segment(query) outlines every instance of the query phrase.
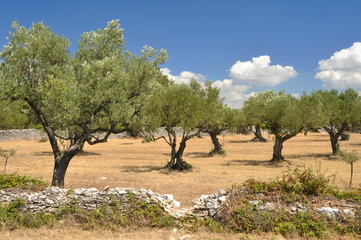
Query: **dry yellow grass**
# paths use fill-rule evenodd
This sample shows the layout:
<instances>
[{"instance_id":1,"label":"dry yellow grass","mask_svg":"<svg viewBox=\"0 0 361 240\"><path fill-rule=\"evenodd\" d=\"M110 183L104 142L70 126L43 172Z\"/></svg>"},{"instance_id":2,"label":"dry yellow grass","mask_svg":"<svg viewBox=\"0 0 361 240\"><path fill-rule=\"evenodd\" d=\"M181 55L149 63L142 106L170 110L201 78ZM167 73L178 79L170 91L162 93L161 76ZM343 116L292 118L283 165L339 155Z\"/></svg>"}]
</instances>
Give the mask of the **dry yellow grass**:
<instances>
[{"instance_id":1,"label":"dry yellow grass","mask_svg":"<svg viewBox=\"0 0 361 240\"><path fill-rule=\"evenodd\" d=\"M101 189L108 185L112 187L130 187L151 189L160 193L173 193L176 199L182 202L182 206L191 206L191 200L203 194L211 194L216 192L221 188L230 188L233 183L240 183L250 178L265 180L279 176L289 168L299 168L310 167L324 172L328 175L335 175L334 184L342 188L346 188L349 178L350 167L339 158L330 155L330 143L327 135L313 133L306 136L301 134L287 141L284 145L284 155L289 163L283 163L276 166L268 162L272 155L272 136L266 135L268 143L258 143L250 142L252 135L231 135L221 136L220 140L227 152L226 156L207 157L207 153L212 149L211 140L207 137L189 140L184 158L188 162L194 166L194 170L186 173L170 172L161 169L169 159L169 146L163 141L148 143L142 143L142 139L111 139L108 143L85 147L85 155L75 157L70 164L65 181L66 188L95 187ZM9 232L5 231L0 233L2 240L15 239L86 239L90 240L101 239L130 239L134 240L145 239L177 239L185 234L190 233L179 231L175 232L171 229L159 229L121 230L116 232L104 231L83 231L79 228L67 226L63 229L56 227L52 229L43 228L39 229L19 230ZM15 172L40 178L50 184L53 165L53 159L49 142L42 143L35 141L1 141L0 147L4 149L17 148L17 154L9 160L7 173ZM239 234L235 235L210 233L200 230L188 239L285 239L280 236L273 234L251 235ZM361 157L361 134L352 134L349 141L340 142L342 150L356 150ZM361 188L361 161L355 163L355 170L353 187ZM105 176L107 180L100 180Z\"/></svg>"},{"instance_id":2,"label":"dry yellow grass","mask_svg":"<svg viewBox=\"0 0 361 240\"><path fill-rule=\"evenodd\" d=\"M258 143L250 142L252 135L232 135L220 136L220 140L227 152L226 156L207 157L207 153L212 149L211 139L207 137L192 139L188 142L184 159L194 166L194 170L186 173L178 172L169 172L161 169L169 159L170 147L162 140L149 143L142 143L142 139L110 139L108 143L91 146L85 146L85 155L75 157L70 164L65 181L66 188L94 187L102 190L105 186L116 187L123 187L146 188L161 193L173 193L176 199L182 202L182 206L191 206L191 200L203 194L212 194L223 188L229 188L235 183L240 183L250 178L258 180L266 180L279 176L289 168L297 168L311 167L315 169L319 169L327 175L335 175L335 185L345 189L349 180L350 166L341 161L339 157L330 156L331 150L328 135L312 133L305 136L301 134L285 142L284 147L284 155L288 161L277 166L268 162L272 155L273 144L271 135L266 135L268 143ZM50 184L53 165L53 158L49 142L41 143L37 141L28 141L1 141L0 145L2 149L17 148L17 154L9 160L7 173L15 172L40 178ZM343 150L356 150L361 157L361 134L352 134L349 141L339 141ZM361 187L361 161L355 163L355 169L353 187ZM107 180L101 180L104 176Z\"/></svg>"}]
</instances>

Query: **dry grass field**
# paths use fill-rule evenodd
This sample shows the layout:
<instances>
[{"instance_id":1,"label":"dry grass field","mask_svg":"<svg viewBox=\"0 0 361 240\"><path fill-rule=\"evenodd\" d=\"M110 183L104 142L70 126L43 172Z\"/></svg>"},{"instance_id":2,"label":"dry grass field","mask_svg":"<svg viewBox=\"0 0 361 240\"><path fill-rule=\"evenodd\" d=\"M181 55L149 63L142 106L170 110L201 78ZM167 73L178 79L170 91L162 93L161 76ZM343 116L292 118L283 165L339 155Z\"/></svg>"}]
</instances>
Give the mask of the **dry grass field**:
<instances>
[{"instance_id":1,"label":"dry grass field","mask_svg":"<svg viewBox=\"0 0 361 240\"><path fill-rule=\"evenodd\" d=\"M272 135L265 135L269 142L264 143L249 142L253 135L230 135L220 136L220 141L228 154L223 156L208 157L207 153L213 148L209 137L205 137L192 139L188 142L184 159L194 167L192 171L186 173L166 171L162 168L169 159L170 148L163 140L147 143L142 143L142 139L110 139L108 143L91 146L85 146L85 154L75 157L70 164L65 181L66 188L95 187L102 190L105 186L116 187L123 187L146 188L161 193L173 193L176 200L181 201L183 207L191 207L191 200L203 194L211 194L217 192L221 188L225 189L229 188L235 183L241 183L248 179L265 180L279 176L290 168L305 168L309 167L322 172L329 176L334 175L334 185L346 190L349 180L350 166L341 161L339 157L330 155L331 149L327 134L311 133L306 136L301 134L285 142L284 147L284 156L288 161L276 165L268 162L272 155ZM8 162L7 173L15 172L22 175L28 175L39 178L50 184L53 165L53 158L49 142L30 141L0 141L0 147L4 149L15 148L18 152ZM104 233L98 236L90 231L82 233L85 239L170 239L173 232L164 230L151 230L145 234L141 232L126 233L122 234ZM10 232L6 234L5 239L51 239L52 233L70 240L59 229L50 230ZM341 149L350 151L355 149L361 157L361 134L352 134L349 141L340 141ZM209 235L201 232L189 239L245 239L240 235L231 237L227 235ZM361 188L361 160L355 164L353 187ZM266 236L262 239L283 239L277 236ZM4 163L1 158L0 167ZM256 235L255 239L260 239Z\"/></svg>"},{"instance_id":2,"label":"dry grass field","mask_svg":"<svg viewBox=\"0 0 361 240\"><path fill-rule=\"evenodd\" d=\"M330 155L331 150L328 135L311 133L306 136L301 134L285 142L284 147L284 156L289 161L276 165L268 161L272 156L272 135L265 135L269 142L263 143L249 142L253 135L227 135L218 137L227 152L226 156L208 157L207 153L213 148L209 137L197 138L188 141L184 159L195 168L191 171L186 173L178 172L170 172L163 169L169 158L170 147L161 139L156 142L142 143L142 139L110 139L109 142L92 146L85 146L85 155L77 156L71 161L65 180L65 188L95 187L102 190L105 186L116 187L129 187L150 189L160 193L171 193L186 207L191 206L191 200L203 194L211 194L216 192L221 188L225 189L229 188L235 183L240 183L251 178L258 180L266 180L277 177L290 168L302 168L309 167L323 172L327 175L335 175L334 185L346 189L349 179L350 166L341 161L339 157ZM8 162L7 173L15 172L22 175L28 175L39 178L50 184L53 165L53 158L49 142L30 141L0 141L0 147L4 149L14 148L18 151ZM350 151L355 149L361 157L361 134L352 134L349 141L340 141L341 149ZM353 186L357 188L361 187L361 159L355 166Z\"/></svg>"}]
</instances>

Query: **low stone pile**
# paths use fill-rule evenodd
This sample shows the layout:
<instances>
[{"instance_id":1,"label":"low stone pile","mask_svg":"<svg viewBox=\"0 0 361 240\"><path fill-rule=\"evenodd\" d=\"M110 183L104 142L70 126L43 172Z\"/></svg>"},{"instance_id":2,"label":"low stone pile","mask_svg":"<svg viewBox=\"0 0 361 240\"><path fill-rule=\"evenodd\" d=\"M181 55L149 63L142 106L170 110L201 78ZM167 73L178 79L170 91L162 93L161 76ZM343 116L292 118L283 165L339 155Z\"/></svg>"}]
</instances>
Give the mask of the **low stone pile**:
<instances>
[{"instance_id":1,"label":"low stone pile","mask_svg":"<svg viewBox=\"0 0 361 240\"><path fill-rule=\"evenodd\" d=\"M135 198L142 199L149 203L159 203L165 209L180 208L180 203L173 199L173 195L169 194L161 195L150 190L127 188L116 188L112 189L106 188L102 191L100 191L95 188L65 189L54 187L49 187L42 191L30 193L18 190L19 189L7 190L0 190L0 203L15 201L17 199L25 199L25 206L20 210L37 213L38 212L45 212L52 213L61 207L73 205L76 205L87 210L97 209L106 203L116 200L126 206L131 196L134 196Z\"/></svg>"},{"instance_id":2,"label":"low stone pile","mask_svg":"<svg viewBox=\"0 0 361 240\"><path fill-rule=\"evenodd\" d=\"M193 206L190 210L192 210L187 214L192 214L199 217L209 218L210 217L211 218L216 216L217 212L223 202L224 203L227 199L228 191L221 189L217 193L210 195L203 195L199 198L196 199L192 201L194 205Z\"/></svg>"},{"instance_id":3,"label":"low stone pile","mask_svg":"<svg viewBox=\"0 0 361 240\"><path fill-rule=\"evenodd\" d=\"M0 141L13 140L32 140L41 139L41 138L46 136L47 135L43 132L39 130L33 129L14 129L10 130L0 130Z\"/></svg>"},{"instance_id":4,"label":"low stone pile","mask_svg":"<svg viewBox=\"0 0 361 240\"><path fill-rule=\"evenodd\" d=\"M151 204L158 204L167 212L176 217L181 217L187 215L192 215L202 217L211 217L215 215L221 203L225 201L227 192L221 189L218 193L211 195L203 195L194 201L195 205L189 209L180 209L180 202L176 201L172 194L162 194L156 193L151 190L127 188L112 188L114 189L105 188L102 192L94 188L66 189L55 187L49 187L40 192L25 192L17 189L7 190L0 190L0 204L3 203L15 201L17 199L23 199L26 205L21 208L21 211L24 211L36 213L40 212L55 213L60 207L76 205L87 210L91 210L96 209L107 203L115 200L121 203L126 210L130 196L130 195L143 200Z\"/></svg>"},{"instance_id":5,"label":"low stone pile","mask_svg":"<svg viewBox=\"0 0 361 240\"><path fill-rule=\"evenodd\" d=\"M220 190L216 193L211 195L204 195L192 201L194 205L190 208L180 208L180 202L176 201L172 194L162 194L156 193L151 190L127 188L116 188L110 189L107 187L101 191L94 188L66 189L55 187L49 187L40 192L28 192L17 189L4 190L0 190L0 205L5 204L20 199L24 200L25 204L20 210L35 213L42 212L53 213L62 207L76 205L87 210L93 210L110 203L114 200L121 204L124 209L129 209L129 201L131 197L143 200L151 204L158 204L168 213L177 218L189 215L204 218L212 218L217 217L217 212L224 203L227 204L228 192L224 190ZM299 212L312 211L331 217L338 219L346 217L355 217L357 212L361 204L351 204L343 200L335 200L331 201L305 205L301 203L284 204L261 200L249 200L249 203L259 210L270 211L278 210L282 209L292 214Z\"/></svg>"}]
</instances>

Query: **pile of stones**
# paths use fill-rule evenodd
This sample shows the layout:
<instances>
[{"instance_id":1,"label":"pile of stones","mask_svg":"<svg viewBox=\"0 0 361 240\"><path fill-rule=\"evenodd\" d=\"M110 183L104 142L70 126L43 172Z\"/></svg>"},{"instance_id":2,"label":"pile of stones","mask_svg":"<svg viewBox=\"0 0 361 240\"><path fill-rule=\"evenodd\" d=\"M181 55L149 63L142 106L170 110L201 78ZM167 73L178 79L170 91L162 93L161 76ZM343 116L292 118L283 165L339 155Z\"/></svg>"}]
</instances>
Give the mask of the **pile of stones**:
<instances>
[{"instance_id":1,"label":"pile of stones","mask_svg":"<svg viewBox=\"0 0 361 240\"><path fill-rule=\"evenodd\" d=\"M145 189L123 188L115 188L111 189L108 187L101 191L95 188L66 189L55 187L49 187L39 192L29 192L18 189L0 190L0 205L12 202L18 199L24 199L25 205L19 210L34 213L42 212L53 213L62 207L76 205L87 210L93 210L102 206L115 200L122 205L123 209L128 209L131 196L151 204L158 204L167 212L171 215L177 218L189 215L204 218L215 218L222 205L227 203L229 192L224 190L220 190L216 193L211 195L204 195L192 201L194 205L190 208L180 208L181 204L175 200L172 194L161 194ZM259 210L270 211L282 209L292 214L309 210L334 218L339 219L346 217L355 217L360 206L356 204L350 205L344 200L338 200L337 205L307 205L296 202L288 205L258 200L250 200L249 203Z\"/></svg>"},{"instance_id":2,"label":"pile of stones","mask_svg":"<svg viewBox=\"0 0 361 240\"><path fill-rule=\"evenodd\" d=\"M23 211L36 213L40 212L55 213L60 207L76 205L87 210L94 210L109 202L116 200L126 209L129 204L129 199L131 195L138 199L141 199L151 204L159 204L165 211L178 218L187 215L192 215L202 217L210 217L214 216L221 203L225 201L227 192L221 189L218 193L209 196L204 195L195 201L195 205L189 209L180 209L180 202L176 201L172 194L162 194L156 193L151 190L127 188L117 188L109 189L107 186L104 190L100 191L95 188L65 189L56 187L49 187L40 192L28 192L17 189L5 190L0 190L0 203L8 203L20 199L24 199L25 205L20 209Z\"/></svg>"}]
</instances>

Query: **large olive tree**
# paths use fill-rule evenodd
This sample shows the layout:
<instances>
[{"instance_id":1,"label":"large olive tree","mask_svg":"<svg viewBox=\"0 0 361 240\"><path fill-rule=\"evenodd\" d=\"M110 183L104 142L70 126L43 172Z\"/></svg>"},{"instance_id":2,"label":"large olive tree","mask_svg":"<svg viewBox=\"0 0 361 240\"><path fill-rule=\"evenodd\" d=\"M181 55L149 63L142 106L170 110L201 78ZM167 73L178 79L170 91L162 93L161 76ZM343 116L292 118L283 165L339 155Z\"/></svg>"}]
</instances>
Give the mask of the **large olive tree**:
<instances>
[{"instance_id":1,"label":"large olive tree","mask_svg":"<svg viewBox=\"0 0 361 240\"><path fill-rule=\"evenodd\" d=\"M267 125L271 134L274 134L274 140L273 155L271 161L280 161L284 160L282 153L283 143L287 140L297 135L304 128L307 117L307 113L302 105L302 101L298 99L290 94L286 94L282 91L278 92L274 92L273 89L256 94L255 96L251 97L244 103L243 112L249 118L257 119L258 123L263 123Z\"/></svg>"},{"instance_id":2,"label":"large olive tree","mask_svg":"<svg viewBox=\"0 0 361 240\"><path fill-rule=\"evenodd\" d=\"M52 186L64 186L64 178L71 159L78 153L85 143L94 144L107 141L109 134L125 131L139 111L143 94L158 84L157 79L163 79L157 66L167 58L164 50L159 53L149 47L145 47L139 57L124 50L123 33L118 21L110 21L105 28L83 34L78 42L78 50L72 55L68 52L69 43L67 39L52 32L50 28L41 23L34 24L28 29L15 22L12 26L8 43L1 53L1 75L0 83L5 94L9 98L25 101L34 111L48 136L54 154L54 168ZM69 140L71 145L63 151L59 145L59 139ZM102 137L97 136L97 132L106 132Z\"/></svg>"},{"instance_id":3,"label":"large olive tree","mask_svg":"<svg viewBox=\"0 0 361 240\"><path fill-rule=\"evenodd\" d=\"M222 99L219 94L220 90L212 86L210 82L206 82L204 88L201 89L204 100L204 107L203 111L204 121L202 126L200 126L203 132L208 133L212 141L213 145L213 149L210 153L211 155L216 154L223 154L225 153L220 142L219 141L218 137L223 131L230 130L234 130L239 122L241 116L238 111L224 104Z\"/></svg>"},{"instance_id":4,"label":"large olive tree","mask_svg":"<svg viewBox=\"0 0 361 240\"><path fill-rule=\"evenodd\" d=\"M182 159L186 146L187 141L198 135L204 122L204 108L205 104L201 89L201 85L194 80L192 80L190 85L182 84L174 84L172 83L166 87L160 88L153 92L151 96L151 100L147 102L144 110L145 114L144 120L146 129L150 134L152 136L153 140L164 139L171 148L170 160L167 164L165 168L177 170L187 170L192 167ZM165 130L166 134L157 132L160 126Z\"/></svg>"},{"instance_id":5,"label":"large olive tree","mask_svg":"<svg viewBox=\"0 0 361 240\"><path fill-rule=\"evenodd\" d=\"M342 133L346 131L360 126L361 120L361 98L355 90L351 89L341 92L334 89L332 90L318 90L309 95L310 100L312 104L309 109L314 112L313 116L317 118L313 127L321 127L329 134L332 150L332 154L337 154L340 150L338 140Z\"/></svg>"}]
</instances>

